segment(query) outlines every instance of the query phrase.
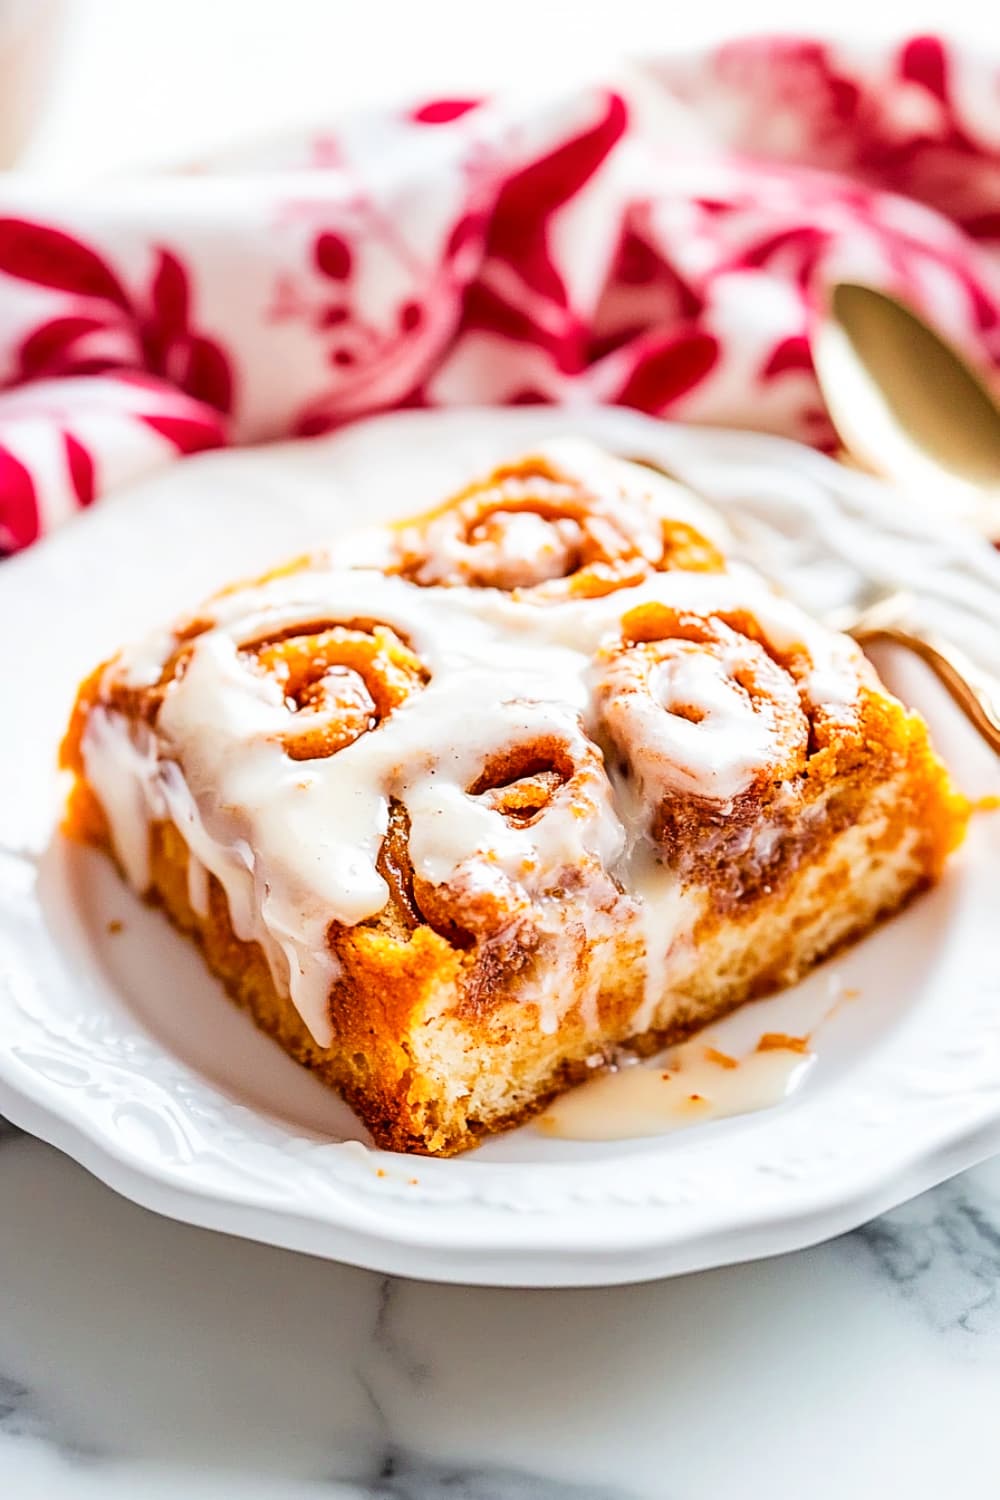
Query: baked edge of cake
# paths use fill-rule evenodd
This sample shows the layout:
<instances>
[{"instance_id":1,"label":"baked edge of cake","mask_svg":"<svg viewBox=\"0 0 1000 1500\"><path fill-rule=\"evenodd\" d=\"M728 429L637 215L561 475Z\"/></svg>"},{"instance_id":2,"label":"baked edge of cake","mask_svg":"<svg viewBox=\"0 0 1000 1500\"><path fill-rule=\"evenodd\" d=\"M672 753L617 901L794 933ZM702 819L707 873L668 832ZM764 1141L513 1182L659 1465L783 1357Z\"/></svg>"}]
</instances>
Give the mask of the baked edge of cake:
<instances>
[{"instance_id":1,"label":"baked edge of cake","mask_svg":"<svg viewBox=\"0 0 1000 1500\"><path fill-rule=\"evenodd\" d=\"M152 885L145 899L162 906L173 925L196 943L229 995L285 1052L340 1092L383 1149L421 1155L453 1156L540 1113L560 1093L592 1076L622 1051L648 1057L753 999L795 983L836 950L861 938L939 878L946 857L965 832L965 809L917 716L901 711L910 730L907 758L894 776L879 784L865 806L865 816L837 835L817 860L804 862L776 898L763 899L744 917L705 913L688 973L657 1005L650 1024L635 1032L628 1025L642 1003L642 955L625 952L602 987L599 1035L585 1029L577 1006L570 1005L554 1034L540 1032L536 1011L513 996L477 1015L463 1004L462 959L432 928L418 928L404 939L364 928L337 948L348 980L330 993L339 1039L334 1049L316 1044L290 999L278 992L262 949L235 936L223 887L210 876L208 915L200 917L188 902L187 845L172 822L151 825ZM65 829L75 840L96 846L116 861L101 803L79 772L68 805ZM511 1082L534 1060L534 1077L511 1096ZM433 1052L424 1033L430 1025L450 1047ZM484 1080L502 1084L499 1098L492 1099ZM730 974L723 986L709 982L718 970ZM478 1065L471 1074L459 1064L471 1055ZM782 951L788 938L796 939L791 953Z\"/></svg>"}]
</instances>

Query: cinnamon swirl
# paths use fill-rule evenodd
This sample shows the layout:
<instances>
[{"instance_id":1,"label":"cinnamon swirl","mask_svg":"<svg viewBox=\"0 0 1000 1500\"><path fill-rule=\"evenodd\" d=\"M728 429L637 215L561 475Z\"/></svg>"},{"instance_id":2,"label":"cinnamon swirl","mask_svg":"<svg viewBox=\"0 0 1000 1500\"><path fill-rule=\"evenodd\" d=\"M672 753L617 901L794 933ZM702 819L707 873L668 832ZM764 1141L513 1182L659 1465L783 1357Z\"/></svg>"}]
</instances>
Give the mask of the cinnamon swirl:
<instances>
[{"instance_id":1,"label":"cinnamon swirl","mask_svg":"<svg viewBox=\"0 0 1000 1500\"><path fill-rule=\"evenodd\" d=\"M677 485L570 440L502 466L429 514L364 534L214 597L194 617L119 654L83 684L62 751L73 778L68 831L107 850L130 882L196 939L233 996L284 1048L347 1096L381 1147L447 1155L526 1117L624 1046L647 1052L764 990L793 981L837 944L861 934L936 877L966 817L920 721L887 693L855 646L776 598L761 580L727 565L723 525Z\"/></svg>"},{"instance_id":2,"label":"cinnamon swirl","mask_svg":"<svg viewBox=\"0 0 1000 1500\"><path fill-rule=\"evenodd\" d=\"M423 586L465 586L503 590L520 599L551 600L598 597L639 583L655 571L674 569L717 572L725 568L721 551L699 528L691 498L639 466L621 462L577 443L551 444L548 451L501 466L433 512L397 527L390 569Z\"/></svg>"}]
</instances>

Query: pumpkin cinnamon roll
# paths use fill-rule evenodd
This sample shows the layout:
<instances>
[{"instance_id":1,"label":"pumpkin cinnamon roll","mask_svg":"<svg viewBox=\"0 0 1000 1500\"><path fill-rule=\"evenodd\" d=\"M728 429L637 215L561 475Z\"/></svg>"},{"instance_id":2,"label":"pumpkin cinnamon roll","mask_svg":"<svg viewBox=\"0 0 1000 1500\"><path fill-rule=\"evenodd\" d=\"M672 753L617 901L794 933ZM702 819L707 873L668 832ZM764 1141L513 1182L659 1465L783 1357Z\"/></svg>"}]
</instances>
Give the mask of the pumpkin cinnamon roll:
<instances>
[{"instance_id":1,"label":"pumpkin cinnamon roll","mask_svg":"<svg viewBox=\"0 0 1000 1500\"><path fill-rule=\"evenodd\" d=\"M362 620L343 623L321 621L292 626L242 647L242 654L279 686L294 725L280 737L288 756L299 761L330 756L374 729L428 680L429 674L420 660L392 628L379 622Z\"/></svg>"},{"instance_id":2,"label":"pumpkin cinnamon roll","mask_svg":"<svg viewBox=\"0 0 1000 1500\"><path fill-rule=\"evenodd\" d=\"M530 1015L541 1037L580 1022L582 1010L593 1020L606 956L600 937L618 921L631 922L634 907L610 871L625 841L601 754L572 715L546 704L512 703L508 742L501 750L475 739L459 764L438 761L400 783L380 857L406 891L407 921L425 924L465 956L467 975L461 1013L500 1016L512 1005L522 1026Z\"/></svg>"},{"instance_id":3,"label":"pumpkin cinnamon roll","mask_svg":"<svg viewBox=\"0 0 1000 1500\"><path fill-rule=\"evenodd\" d=\"M866 659L850 640L803 625L788 606L764 597L755 608L699 614L656 602L641 606L623 616L620 637L598 653L594 675L595 706L621 777L635 782L644 827L662 859L686 881L703 884L716 908L732 913L774 896L806 860L816 860L834 838L862 817L870 790L907 765L915 744L925 744L923 724L887 699Z\"/></svg>"},{"instance_id":4,"label":"pumpkin cinnamon roll","mask_svg":"<svg viewBox=\"0 0 1000 1500\"><path fill-rule=\"evenodd\" d=\"M793 982L835 946L862 934L936 878L966 816L920 720L887 693L854 644L818 625L725 559L724 527L680 488L573 441L500 466L430 514L363 534L216 595L193 615L121 652L83 683L62 750L72 782L66 829L114 858L127 882L192 937L233 998L291 1055L344 1094L381 1148L447 1156L524 1119L625 1049L648 1053L767 989Z\"/></svg>"},{"instance_id":5,"label":"pumpkin cinnamon roll","mask_svg":"<svg viewBox=\"0 0 1000 1500\"><path fill-rule=\"evenodd\" d=\"M691 497L644 466L618 461L575 442L554 443L535 455L496 468L487 478L474 482L440 508L397 528L391 569L421 586L461 586L495 589L538 601L599 597L637 584L654 572L664 570L719 571L725 566L720 550L698 527L706 518Z\"/></svg>"}]
</instances>

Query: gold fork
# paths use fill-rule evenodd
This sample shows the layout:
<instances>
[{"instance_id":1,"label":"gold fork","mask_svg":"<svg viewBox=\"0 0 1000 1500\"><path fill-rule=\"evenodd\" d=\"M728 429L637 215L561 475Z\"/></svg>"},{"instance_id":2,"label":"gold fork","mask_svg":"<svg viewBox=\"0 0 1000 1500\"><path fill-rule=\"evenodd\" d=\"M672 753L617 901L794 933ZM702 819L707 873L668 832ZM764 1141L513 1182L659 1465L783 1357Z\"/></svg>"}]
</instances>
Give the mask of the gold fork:
<instances>
[{"instance_id":1,"label":"gold fork","mask_svg":"<svg viewBox=\"0 0 1000 1500\"><path fill-rule=\"evenodd\" d=\"M879 640L893 642L910 650L926 662L950 694L953 700L993 750L1000 755L1000 683L982 670L948 639L914 622L918 602L904 590L897 590L881 595L863 607L854 607L829 613L825 618L830 627L848 634L862 647ZM662 464L645 456L630 455L630 460L653 470L678 483L686 483Z\"/></svg>"},{"instance_id":2,"label":"gold fork","mask_svg":"<svg viewBox=\"0 0 1000 1500\"><path fill-rule=\"evenodd\" d=\"M953 643L935 631L924 628L914 621L915 600L904 591L895 591L878 598L864 608L836 611L826 617L826 624L849 635L862 647L879 640L893 642L910 650L927 663L965 715L995 752L1000 753L1000 684L977 666Z\"/></svg>"}]
</instances>

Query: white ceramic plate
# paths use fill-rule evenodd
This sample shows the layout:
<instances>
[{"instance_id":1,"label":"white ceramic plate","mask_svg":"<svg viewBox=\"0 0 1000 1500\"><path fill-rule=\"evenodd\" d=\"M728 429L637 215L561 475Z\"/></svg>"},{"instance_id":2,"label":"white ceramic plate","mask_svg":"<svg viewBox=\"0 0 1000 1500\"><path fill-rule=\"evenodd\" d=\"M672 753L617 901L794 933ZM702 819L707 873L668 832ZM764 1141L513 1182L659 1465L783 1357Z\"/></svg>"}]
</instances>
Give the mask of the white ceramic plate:
<instances>
[{"instance_id":1,"label":"white ceramic plate","mask_svg":"<svg viewBox=\"0 0 1000 1500\"><path fill-rule=\"evenodd\" d=\"M0 572L0 1112L68 1152L119 1191L158 1211L202 1225L392 1272L445 1280L512 1285L585 1285L644 1279L796 1248L844 1230L1000 1148L1000 979L996 895L1000 882L1000 819L983 814L943 886L797 989L733 1018L731 1026L792 1031L838 985L861 993L824 1026L819 1059L802 1090L777 1108L652 1139L592 1144L550 1140L528 1126L455 1161L429 1161L375 1152L347 1108L265 1039L224 999L193 950L127 892L100 857L68 846L55 831L62 791L52 763L78 678L125 639L196 601L210 589L302 549L338 528L428 502L476 467L548 435L583 430L623 453L653 456L725 506L743 547L804 602L820 610L852 599L870 582L915 588L931 616L983 661L1000 661L1000 558L877 484L785 442L747 434L674 428L626 412L534 410L388 416L322 442L191 459L103 506ZM960 781L976 795L1000 787L998 766L915 663L888 662L897 690L924 709Z\"/></svg>"}]
</instances>

